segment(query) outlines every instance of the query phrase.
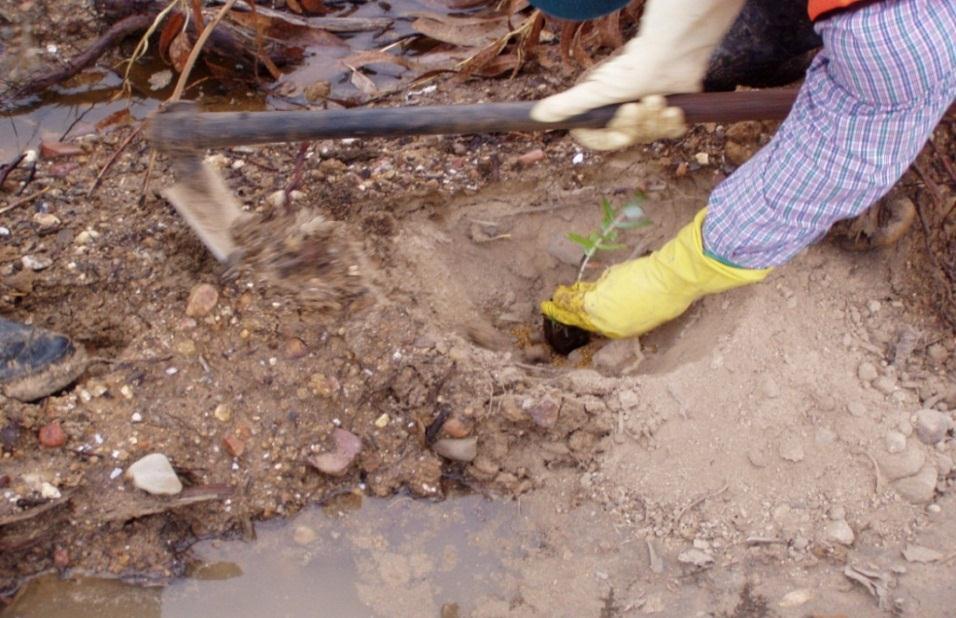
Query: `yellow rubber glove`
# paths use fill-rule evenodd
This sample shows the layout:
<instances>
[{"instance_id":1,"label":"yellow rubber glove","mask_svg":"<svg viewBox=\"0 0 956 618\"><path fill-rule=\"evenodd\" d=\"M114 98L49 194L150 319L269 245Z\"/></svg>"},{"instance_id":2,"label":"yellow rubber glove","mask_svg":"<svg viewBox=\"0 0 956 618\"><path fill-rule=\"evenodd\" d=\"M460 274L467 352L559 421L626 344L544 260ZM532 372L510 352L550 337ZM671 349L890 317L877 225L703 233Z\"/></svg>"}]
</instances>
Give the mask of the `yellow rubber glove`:
<instances>
[{"instance_id":1,"label":"yellow rubber glove","mask_svg":"<svg viewBox=\"0 0 956 618\"><path fill-rule=\"evenodd\" d=\"M704 209L670 241L651 255L619 264L607 269L597 282L579 282L571 286L558 286L551 300L541 303L542 313L559 322L575 326L613 338L621 338L643 334L680 315L696 300L705 295L724 291L763 280L772 269L747 269L728 266L704 254L701 229L706 213Z\"/></svg>"}]
</instances>

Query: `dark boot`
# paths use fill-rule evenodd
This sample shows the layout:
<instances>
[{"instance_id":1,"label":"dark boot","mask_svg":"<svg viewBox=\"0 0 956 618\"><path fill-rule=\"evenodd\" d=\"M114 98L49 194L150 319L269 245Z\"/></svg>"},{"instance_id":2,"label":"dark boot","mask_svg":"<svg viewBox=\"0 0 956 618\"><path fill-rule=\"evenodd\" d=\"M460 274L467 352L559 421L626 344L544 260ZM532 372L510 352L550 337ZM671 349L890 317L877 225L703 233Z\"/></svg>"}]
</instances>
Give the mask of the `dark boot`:
<instances>
[{"instance_id":1,"label":"dark boot","mask_svg":"<svg viewBox=\"0 0 956 618\"><path fill-rule=\"evenodd\" d=\"M854 219L838 222L831 230L831 237L837 240L844 249L855 251L865 251L889 246L897 242L911 227L917 215L915 206L910 199L902 196L893 196L882 199Z\"/></svg>"},{"instance_id":2,"label":"dark boot","mask_svg":"<svg viewBox=\"0 0 956 618\"><path fill-rule=\"evenodd\" d=\"M802 78L813 56L822 43L815 31L807 13L806 0L747 0L739 16L711 58L704 84L705 91L719 91L734 90L738 85L762 88L785 85Z\"/></svg>"},{"instance_id":3,"label":"dark boot","mask_svg":"<svg viewBox=\"0 0 956 618\"><path fill-rule=\"evenodd\" d=\"M34 401L61 390L73 382L85 370L87 362L85 351L80 347L76 347L68 337L43 329L0 318L0 390L8 397L26 402Z\"/></svg>"}]
</instances>

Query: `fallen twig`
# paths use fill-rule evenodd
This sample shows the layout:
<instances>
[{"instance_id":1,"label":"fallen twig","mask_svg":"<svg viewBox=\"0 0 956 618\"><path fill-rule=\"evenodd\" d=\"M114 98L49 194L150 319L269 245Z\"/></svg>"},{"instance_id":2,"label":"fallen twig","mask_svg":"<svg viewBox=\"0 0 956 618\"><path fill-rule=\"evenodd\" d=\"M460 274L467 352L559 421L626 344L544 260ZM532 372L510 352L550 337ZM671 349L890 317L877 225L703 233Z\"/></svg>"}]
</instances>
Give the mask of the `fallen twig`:
<instances>
[{"instance_id":1,"label":"fallen twig","mask_svg":"<svg viewBox=\"0 0 956 618\"><path fill-rule=\"evenodd\" d=\"M23 160L27 157L27 153L21 153L9 163L3 165L0 169L0 188L2 188L11 172L16 169Z\"/></svg>"},{"instance_id":2,"label":"fallen twig","mask_svg":"<svg viewBox=\"0 0 956 618\"><path fill-rule=\"evenodd\" d=\"M24 204L28 203L47 192L52 187L48 186L27 196L17 200L0 209L0 214L5 213Z\"/></svg>"},{"instance_id":3,"label":"fallen twig","mask_svg":"<svg viewBox=\"0 0 956 618\"><path fill-rule=\"evenodd\" d=\"M690 503L679 512L675 520L674 526L675 528L679 526L684 515L691 510L695 508L707 500L718 496L724 492L729 488L729 484L726 484L716 491L709 494L704 494Z\"/></svg>"},{"instance_id":4,"label":"fallen twig","mask_svg":"<svg viewBox=\"0 0 956 618\"><path fill-rule=\"evenodd\" d=\"M293 172L288 182L283 190L284 204L283 204L287 212L291 203L291 192L298 189L301 185L303 178L304 166L311 143L312 142L301 142L294 164Z\"/></svg>"},{"instance_id":5,"label":"fallen twig","mask_svg":"<svg viewBox=\"0 0 956 618\"><path fill-rule=\"evenodd\" d=\"M14 98L22 97L37 93L51 86L69 79L91 65L107 51L128 36L148 27L154 17L150 15L131 15L117 22L103 35L87 49L72 59L64 66L33 79L14 91Z\"/></svg>"},{"instance_id":6,"label":"fallen twig","mask_svg":"<svg viewBox=\"0 0 956 618\"><path fill-rule=\"evenodd\" d=\"M104 166L97 175L87 192L86 196L90 198L100 184L105 175L113 165L120 155L128 146L142 131L144 127L144 123L140 123L123 141L114 152Z\"/></svg>"}]
</instances>

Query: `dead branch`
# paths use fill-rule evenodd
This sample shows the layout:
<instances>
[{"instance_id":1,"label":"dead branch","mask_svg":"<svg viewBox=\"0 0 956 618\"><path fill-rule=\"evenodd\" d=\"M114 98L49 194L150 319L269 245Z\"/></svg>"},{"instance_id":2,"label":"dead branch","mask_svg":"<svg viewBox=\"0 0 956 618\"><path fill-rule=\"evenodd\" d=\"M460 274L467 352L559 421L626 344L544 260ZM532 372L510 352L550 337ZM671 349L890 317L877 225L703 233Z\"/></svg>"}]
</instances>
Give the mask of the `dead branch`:
<instances>
[{"instance_id":1,"label":"dead branch","mask_svg":"<svg viewBox=\"0 0 956 618\"><path fill-rule=\"evenodd\" d=\"M114 24L103 35L87 49L70 60L65 66L49 72L34 79L15 90L12 98L18 98L38 93L54 85L69 79L94 63L107 51L131 34L144 30L152 23L153 15L131 15Z\"/></svg>"}]
</instances>

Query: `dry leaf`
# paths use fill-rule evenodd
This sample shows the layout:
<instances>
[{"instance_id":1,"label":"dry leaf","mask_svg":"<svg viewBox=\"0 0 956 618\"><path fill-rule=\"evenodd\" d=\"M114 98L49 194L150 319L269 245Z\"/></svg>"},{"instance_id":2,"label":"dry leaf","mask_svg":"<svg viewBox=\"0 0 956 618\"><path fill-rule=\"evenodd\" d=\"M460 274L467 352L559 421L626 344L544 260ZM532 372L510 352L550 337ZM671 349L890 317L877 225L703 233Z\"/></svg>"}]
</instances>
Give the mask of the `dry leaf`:
<instances>
[{"instance_id":1,"label":"dry leaf","mask_svg":"<svg viewBox=\"0 0 956 618\"><path fill-rule=\"evenodd\" d=\"M411 70L419 66L416 62L403 57L376 50L369 50L350 55L339 60L342 64L354 70L370 64L394 64Z\"/></svg>"},{"instance_id":2,"label":"dry leaf","mask_svg":"<svg viewBox=\"0 0 956 618\"><path fill-rule=\"evenodd\" d=\"M177 72L182 72L190 52L192 46L185 31L181 31L179 35L174 38L169 46L169 61Z\"/></svg>"},{"instance_id":3,"label":"dry leaf","mask_svg":"<svg viewBox=\"0 0 956 618\"><path fill-rule=\"evenodd\" d=\"M432 16L421 16L412 23L412 29L432 39L464 47L484 47L507 35L509 31L507 18L450 18L436 15Z\"/></svg>"},{"instance_id":4,"label":"dry leaf","mask_svg":"<svg viewBox=\"0 0 956 618\"><path fill-rule=\"evenodd\" d=\"M352 67L348 67L352 71L350 79L351 82L355 87L366 95L373 96L378 93L378 88L371 79L360 71Z\"/></svg>"},{"instance_id":5,"label":"dry leaf","mask_svg":"<svg viewBox=\"0 0 956 618\"><path fill-rule=\"evenodd\" d=\"M183 31L183 27L185 23L185 18L180 12L173 12L167 19L161 32L158 49L161 57L169 62L169 48L174 39Z\"/></svg>"}]
</instances>

